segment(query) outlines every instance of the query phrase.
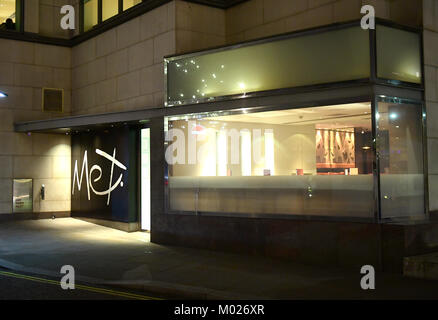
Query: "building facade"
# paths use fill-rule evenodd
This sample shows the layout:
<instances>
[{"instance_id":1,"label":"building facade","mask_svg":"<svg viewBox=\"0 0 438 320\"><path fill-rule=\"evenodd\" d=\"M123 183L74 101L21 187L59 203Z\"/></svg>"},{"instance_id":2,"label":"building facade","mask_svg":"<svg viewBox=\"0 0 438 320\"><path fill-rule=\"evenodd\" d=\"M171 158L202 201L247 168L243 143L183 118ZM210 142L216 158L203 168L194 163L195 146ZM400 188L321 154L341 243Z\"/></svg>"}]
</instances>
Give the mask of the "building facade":
<instances>
[{"instance_id":1,"label":"building facade","mask_svg":"<svg viewBox=\"0 0 438 320\"><path fill-rule=\"evenodd\" d=\"M433 251L438 247L438 228L433 219L438 206L438 186L435 144L438 138L437 92L438 4L435 0L338 0L160 1L95 0L83 1L13 1L0 11L3 27L0 31L0 92L8 95L0 100L0 211L2 217L33 216L71 216L129 231L150 230L152 242L267 255L305 262L349 266L371 264L382 270L401 271L403 257ZM60 26L61 6L68 4L75 8L75 30L63 30ZM362 5L375 7L376 29L364 30L360 27Z\"/></svg>"}]
</instances>

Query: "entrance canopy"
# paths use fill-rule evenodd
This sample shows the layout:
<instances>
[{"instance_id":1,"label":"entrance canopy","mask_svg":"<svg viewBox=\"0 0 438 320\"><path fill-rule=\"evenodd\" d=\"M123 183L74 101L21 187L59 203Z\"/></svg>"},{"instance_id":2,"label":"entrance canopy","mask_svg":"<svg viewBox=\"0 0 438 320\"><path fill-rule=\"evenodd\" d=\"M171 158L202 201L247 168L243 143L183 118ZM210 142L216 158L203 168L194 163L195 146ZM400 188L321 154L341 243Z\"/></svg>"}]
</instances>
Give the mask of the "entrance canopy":
<instances>
[{"instance_id":1,"label":"entrance canopy","mask_svg":"<svg viewBox=\"0 0 438 320\"><path fill-rule=\"evenodd\" d=\"M48 119L33 121L15 123L14 127L16 132L32 132L70 134L69 133L85 131L92 129L110 127L118 124L127 125L137 125L145 123L151 118L159 116L163 113L161 109L156 108L154 109L150 109L120 112L100 114L84 115L73 116L53 119Z\"/></svg>"}]
</instances>

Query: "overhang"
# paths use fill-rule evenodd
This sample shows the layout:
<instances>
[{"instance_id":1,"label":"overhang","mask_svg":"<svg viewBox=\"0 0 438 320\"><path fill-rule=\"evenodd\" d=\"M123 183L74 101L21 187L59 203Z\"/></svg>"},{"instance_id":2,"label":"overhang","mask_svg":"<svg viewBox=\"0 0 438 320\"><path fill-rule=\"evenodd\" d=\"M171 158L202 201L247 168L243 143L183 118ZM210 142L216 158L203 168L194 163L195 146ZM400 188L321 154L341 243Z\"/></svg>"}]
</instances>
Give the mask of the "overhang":
<instances>
[{"instance_id":1,"label":"overhang","mask_svg":"<svg viewBox=\"0 0 438 320\"><path fill-rule=\"evenodd\" d=\"M334 84L312 86L304 88L281 89L269 92L249 94L244 97L226 100L171 107L147 108L131 111L118 112L101 114L82 115L60 118L54 118L34 121L18 122L14 124L16 132L63 133L85 131L91 129L122 125L140 126L146 124L151 118L206 112L253 108L264 108L268 107L279 108L299 108L306 107L370 101L377 95L383 95L415 100L422 100L422 90L412 90L385 85L378 85L367 82L350 82Z\"/></svg>"},{"instance_id":2,"label":"overhang","mask_svg":"<svg viewBox=\"0 0 438 320\"><path fill-rule=\"evenodd\" d=\"M59 118L15 123L14 126L16 132L30 132L53 133L60 133L65 134L74 131L85 131L94 128L103 128L116 125L140 125L147 122L150 119L162 115L164 109L160 108L155 108L153 109L148 109L100 114L82 115Z\"/></svg>"}]
</instances>

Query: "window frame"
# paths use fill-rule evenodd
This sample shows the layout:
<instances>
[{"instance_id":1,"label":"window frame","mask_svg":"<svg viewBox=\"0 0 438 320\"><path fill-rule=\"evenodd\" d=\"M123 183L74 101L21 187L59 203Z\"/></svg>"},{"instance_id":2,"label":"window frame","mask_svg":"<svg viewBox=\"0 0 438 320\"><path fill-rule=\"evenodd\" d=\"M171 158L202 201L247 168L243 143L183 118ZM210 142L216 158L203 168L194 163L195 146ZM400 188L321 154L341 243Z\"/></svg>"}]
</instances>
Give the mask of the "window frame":
<instances>
[{"instance_id":1,"label":"window frame","mask_svg":"<svg viewBox=\"0 0 438 320\"><path fill-rule=\"evenodd\" d=\"M85 31L84 26L84 17L85 11L84 0L81 0L79 4L80 6L79 10L80 12L80 34L86 33L92 30L93 30L100 25L108 22L118 18L120 15L133 9L138 7L146 2L145 0L141 0L141 2L134 6L125 10L123 10L124 2L124 0L118 0L118 13L115 15L105 20L103 20L103 0L97 0L97 7L98 5L97 12L98 15L97 20L97 24L93 26L88 30Z\"/></svg>"},{"instance_id":2,"label":"window frame","mask_svg":"<svg viewBox=\"0 0 438 320\"><path fill-rule=\"evenodd\" d=\"M339 104L371 102L371 126L373 145L372 143L373 161L372 165L374 204L374 216L370 217L340 216L319 216L294 214L293 211L289 214L253 213L222 212L186 211L179 211L170 209L168 184L164 188L164 214L179 215L184 215L232 217L262 219L301 219L331 221L367 222L382 223L418 220L421 221L429 219L428 178L427 139L427 129L425 104L423 100L413 97L408 94L409 90L405 94L395 95L381 95L377 89L371 96L367 97L363 96L359 96L355 98L341 98L334 101L316 101L289 106L273 104L260 107L256 106L252 107L246 105L239 108L221 108L221 103L217 103L217 108L208 108L210 110L190 112L178 112L174 109L186 108L183 107L167 108L174 110L163 117L164 131L168 121L187 116L192 116L200 114L209 114L217 112L222 116L246 113L256 113L268 111L291 109L302 109L310 107L335 105ZM380 161L378 153L377 128L377 122L376 115L378 111L378 103L384 100L387 101L396 101L400 103L414 104L422 106L423 116L421 125L422 129L423 153L423 177L424 211L422 215L387 218L382 217L381 202L380 169ZM167 146L167 142L163 141L163 150L165 153ZM236 104L243 104L242 99ZM171 166L166 163L166 167Z\"/></svg>"},{"instance_id":3,"label":"window frame","mask_svg":"<svg viewBox=\"0 0 438 320\"><path fill-rule=\"evenodd\" d=\"M374 202L372 215L368 217L325 215L309 215L297 214L293 212L287 213L250 213L228 212L198 211L184 211L174 210L170 208L169 186L166 182L164 189L164 214L176 215L201 216L208 217L212 216L221 217L229 217L259 219L300 219L324 221L341 221L371 223L377 223L380 221L379 216L379 207L376 202L380 198L378 189L376 183L377 179L376 175L377 171L376 163L375 124L374 97L359 96L351 99L346 98L333 101L325 101L303 103L299 105L268 105L261 107L253 107L245 106L244 108L220 109L220 103L218 103L219 109L215 109L204 111L185 113L177 113L163 117L164 128L165 132L168 121L181 120L187 116L208 115L217 112L219 116L223 116L245 114L297 109L304 109L314 107L324 107L353 103L370 103L371 121L371 130L373 142L372 148L373 158L373 166L372 170L373 180L373 184L372 182ZM163 151L165 152L168 145L168 141L163 141L164 146ZM163 159L169 171L171 166ZM168 109L179 109L177 107Z\"/></svg>"}]
</instances>

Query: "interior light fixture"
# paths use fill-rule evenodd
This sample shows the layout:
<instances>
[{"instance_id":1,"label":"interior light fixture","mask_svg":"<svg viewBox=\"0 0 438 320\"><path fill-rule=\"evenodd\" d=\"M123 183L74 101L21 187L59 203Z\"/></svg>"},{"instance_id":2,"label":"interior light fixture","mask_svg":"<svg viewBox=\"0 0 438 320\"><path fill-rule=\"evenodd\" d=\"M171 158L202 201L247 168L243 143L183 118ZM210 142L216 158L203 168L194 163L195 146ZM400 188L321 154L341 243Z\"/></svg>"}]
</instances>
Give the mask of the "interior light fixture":
<instances>
[{"instance_id":1,"label":"interior light fixture","mask_svg":"<svg viewBox=\"0 0 438 320\"><path fill-rule=\"evenodd\" d=\"M8 97L8 94L4 93L5 92L0 91L0 98L4 98Z\"/></svg>"}]
</instances>

